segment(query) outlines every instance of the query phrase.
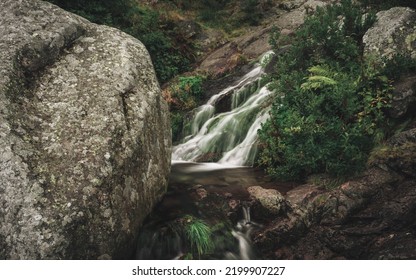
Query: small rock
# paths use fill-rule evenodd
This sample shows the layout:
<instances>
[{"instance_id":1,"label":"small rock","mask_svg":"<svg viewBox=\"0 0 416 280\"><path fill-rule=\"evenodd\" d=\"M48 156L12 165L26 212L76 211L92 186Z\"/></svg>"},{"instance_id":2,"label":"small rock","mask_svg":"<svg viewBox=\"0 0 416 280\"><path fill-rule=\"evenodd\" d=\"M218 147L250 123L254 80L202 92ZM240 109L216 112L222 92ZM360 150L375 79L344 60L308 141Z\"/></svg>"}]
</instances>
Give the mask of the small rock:
<instances>
[{"instance_id":1,"label":"small rock","mask_svg":"<svg viewBox=\"0 0 416 280\"><path fill-rule=\"evenodd\" d=\"M284 206L285 204L285 200L282 194L278 191L274 189L265 189L260 186L252 186L246 189L254 200L259 202L261 205L263 207L273 214L279 214L279 213Z\"/></svg>"}]
</instances>

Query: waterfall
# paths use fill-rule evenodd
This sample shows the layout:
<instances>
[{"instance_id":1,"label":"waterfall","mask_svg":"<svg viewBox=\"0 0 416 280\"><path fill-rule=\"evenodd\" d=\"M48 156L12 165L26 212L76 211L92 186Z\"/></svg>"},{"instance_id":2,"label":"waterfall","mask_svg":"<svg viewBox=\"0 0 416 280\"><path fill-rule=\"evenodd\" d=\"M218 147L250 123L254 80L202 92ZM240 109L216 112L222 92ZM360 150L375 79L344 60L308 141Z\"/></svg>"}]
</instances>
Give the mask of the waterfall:
<instances>
[{"instance_id":1,"label":"waterfall","mask_svg":"<svg viewBox=\"0 0 416 280\"><path fill-rule=\"evenodd\" d=\"M256 223L251 221L250 206L243 206L242 211L243 209L243 220L239 221L235 229L231 232L233 236L237 239L239 244L238 253L234 253L228 252L225 255L226 259L238 259L245 260L254 259L254 254L252 246L251 241L250 235L253 229L260 226Z\"/></svg>"},{"instance_id":2,"label":"waterfall","mask_svg":"<svg viewBox=\"0 0 416 280\"><path fill-rule=\"evenodd\" d=\"M191 123L191 134L186 136L181 144L173 147L172 159L176 161L216 161L224 165L232 165L236 166L253 165L256 153L257 131L268 118L268 106L265 105L269 99L271 93L268 89L267 85L262 85L262 79L264 72L263 63L255 65L253 69L234 84L228 87L210 98L207 103L201 106L195 110L193 119ZM219 102L224 102L224 98L229 98L230 102L230 110L222 113L216 114L214 109ZM271 51L263 55L262 60L271 55Z\"/></svg>"}]
</instances>

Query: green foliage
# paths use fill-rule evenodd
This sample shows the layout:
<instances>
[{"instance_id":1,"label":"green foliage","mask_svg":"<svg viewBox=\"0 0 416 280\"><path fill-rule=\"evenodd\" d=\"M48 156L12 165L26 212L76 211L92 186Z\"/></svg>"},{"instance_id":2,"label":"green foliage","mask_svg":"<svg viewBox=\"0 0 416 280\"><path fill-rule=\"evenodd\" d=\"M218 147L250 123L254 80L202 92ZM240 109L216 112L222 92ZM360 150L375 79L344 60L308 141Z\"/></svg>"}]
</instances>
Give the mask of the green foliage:
<instances>
[{"instance_id":1,"label":"green foliage","mask_svg":"<svg viewBox=\"0 0 416 280\"><path fill-rule=\"evenodd\" d=\"M399 55L395 56L391 59L384 62L385 66L383 70L382 70L384 75L389 77L395 80L405 75L416 72L416 59L412 59L410 56L406 55Z\"/></svg>"},{"instance_id":2,"label":"green foliage","mask_svg":"<svg viewBox=\"0 0 416 280\"><path fill-rule=\"evenodd\" d=\"M181 135L184 128L184 117L187 111L191 110L200 105L203 99L203 92L202 87L205 77L197 75L194 76L182 76L177 78L173 84L169 88L165 90L169 97L165 99L167 99L170 106L171 112L171 117L172 137L173 141L178 141Z\"/></svg>"},{"instance_id":3,"label":"green foliage","mask_svg":"<svg viewBox=\"0 0 416 280\"><path fill-rule=\"evenodd\" d=\"M173 99L173 108L178 110L185 111L195 108L201 101L203 96L202 88L203 80L204 82L204 77L196 75L198 76L183 76L178 78L178 82L174 84L170 87L171 95Z\"/></svg>"},{"instance_id":4,"label":"green foliage","mask_svg":"<svg viewBox=\"0 0 416 280\"><path fill-rule=\"evenodd\" d=\"M247 22L251 25L257 25L259 22L262 16L259 9L258 10L259 0L244 0L242 2L242 6L243 18L242 20Z\"/></svg>"},{"instance_id":5,"label":"green foliage","mask_svg":"<svg viewBox=\"0 0 416 280\"><path fill-rule=\"evenodd\" d=\"M184 77L179 77L179 88L180 90L198 98L202 98L202 85L204 78L201 76L186 76Z\"/></svg>"},{"instance_id":6,"label":"green foliage","mask_svg":"<svg viewBox=\"0 0 416 280\"><path fill-rule=\"evenodd\" d=\"M300 69L304 70L318 63L322 63L326 59L345 64L348 68L349 64L355 64L359 60L363 49L361 44L362 38L365 32L375 21L375 13L369 13L364 17L359 7L353 5L350 0L343 0L340 5L333 5L323 8L318 8L315 14L307 18L302 28L298 30L291 54L293 60L289 65L288 70L293 69ZM276 34L273 38L272 45L276 46L276 38Z\"/></svg>"},{"instance_id":7,"label":"green foliage","mask_svg":"<svg viewBox=\"0 0 416 280\"><path fill-rule=\"evenodd\" d=\"M340 5L330 6L323 9L318 9L316 14L307 18L304 25L298 30L293 46L289 51L278 58L273 87L276 92L276 97L270 114L271 118L262 128L259 134L262 144L262 150L259 161L262 165L266 166L270 174L283 179L300 179L315 173L327 173L334 176L347 176L361 171L365 165L368 155L375 143L383 138L386 123L383 111L389 104L392 81L370 60L363 62L361 41L364 34L374 21L374 15L370 13L363 17L360 8L352 4L350 0L343 0ZM274 33L271 44L277 49L280 37Z\"/></svg>"},{"instance_id":8,"label":"green foliage","mask_svg":"<svg viewBox=\"0 0 416 280\"><path fill-rule=\"evenodd\" d=\"M172 132L172 138L173 142L178 141L179 141L182 134L183 128L184 119L183 118L183 113L179 111L171 111L170 116Z\"/></svg>"},{"instance_id":9,"label":"green foliage","mask_svg":"<svg viewBox=\"0 0 416 280\"><path fill-rule=\"evenodd\" d=\"M375 7L381 10L386 10L391 8L400 6L403 7L407 7L416 8L416 1L414 0L388 0L390 1L382 0L362 0L362 2L364 6L368 6Z\"/></svg>"},{"instance_id":10,"label":"green foliage","mask_svg":"<svg viewBox=\"0 0 416 280\"><path fill-rule=\"evenodd\" d=\"M132 3L132 0L48 0L48 1L57 5L64 9L82 16L88 19L93 22L101 24L112 25L118 25L124 23L125 16L129 11L130 7Z\"/></svg>"},{"instance_id":11,"label":"green foliage","mask_svg":"<svg viewBox=\"0 0 416 280\"><path fill-rule=\"evenodd\" d=\"M185 224L184 227L185 236L187 237L187 241L193 254L198 254L199 259L203 255L212 252L214 245L212 238L211 240L212 233L211 228L203 221L192 216L186 216L184 219Z\"/></svg>"},{"instance_id":12,"label":"green foliage","mask_svg":"<svg viewBox=\"0 0 416 280\"><path fill-rule=\"evenodd\" d=\"M201 1L200 5L200 16L201 20L216 23L220 23L224 15L222 11L223 11L227 3L227 1L223 0L207 0L205 1Z\"/></svg>"}]
</instances>

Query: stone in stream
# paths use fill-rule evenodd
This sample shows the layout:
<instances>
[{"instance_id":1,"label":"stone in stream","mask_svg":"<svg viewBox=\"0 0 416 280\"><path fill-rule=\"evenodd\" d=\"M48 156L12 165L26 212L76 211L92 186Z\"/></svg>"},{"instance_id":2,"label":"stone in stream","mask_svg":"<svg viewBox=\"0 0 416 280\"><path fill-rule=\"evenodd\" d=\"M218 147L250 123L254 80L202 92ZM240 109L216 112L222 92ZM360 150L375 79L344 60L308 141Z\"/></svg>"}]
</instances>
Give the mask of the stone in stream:
<instances>
[{"instance_id":1,"label":"stone in stream","mask_svg":"<svg viewBox=\"0 0 416 280\"><path fill-rule=\"evenodd\" d=\"M252 198L256 201L260 203L260 205L267 211L271 213L269 214L275 215L279 214L285 207L286 201L283 195L278 191L274 189L266 189L259 186L253 186L246 188Z\"/></svg>"},{"instance_id":2,"label":"stone in stream","mask_svg":"<svg viewBox=\"0 0 416 280\"><path fill-rule=\"evenodd\" d=\"M144 46L136 39L110 27L96 25L46 2L34 0L3 0L0 4L0 229L0 259L71 259L130 258L135 248L134 243L143 220L166 190L168 176L170 169L170 153L171 139L167 105L163 101L150 58Z\"/></svg>"}]
</instances>

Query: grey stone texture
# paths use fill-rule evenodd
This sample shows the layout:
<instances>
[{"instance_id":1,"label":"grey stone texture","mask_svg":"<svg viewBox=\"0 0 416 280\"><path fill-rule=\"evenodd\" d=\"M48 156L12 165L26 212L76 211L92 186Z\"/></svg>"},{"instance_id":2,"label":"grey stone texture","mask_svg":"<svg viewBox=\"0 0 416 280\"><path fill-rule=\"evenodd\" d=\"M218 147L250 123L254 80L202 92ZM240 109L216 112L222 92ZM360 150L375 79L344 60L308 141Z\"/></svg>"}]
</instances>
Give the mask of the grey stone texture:
<instances>
[{"instance_id":1,"label":"grey stone texture","mask_svg":"<svg viewBox=\"0 0 416 280\"><path fill-rule=\"evenodd\" d=\"M104 255L108 258L129 258L133 252L138 231L144 219L166 190L168 174L170 170L171 136L167 106L161 96L160 90L148 52L138 40L118 30L105 26L99 26L46 2L34 0L1 0L0 5L0 259L97 259Z\"/></svg>"},{"instance_id":2,"label":"grey stone texture","mask_svg":"<svg viewBox=\"0 0 416 280\"><path fill-rule=\"evenodd\" d=\"M376 59L384 58L389 59L398 54L411 56L412 58L416 58L416 11L407 7L395 7L388 10L377 13L377 20L373 27L370 28L363 37L363 42L365 46L365 55L373 56Z\"/></svg>"}]
</instances>

